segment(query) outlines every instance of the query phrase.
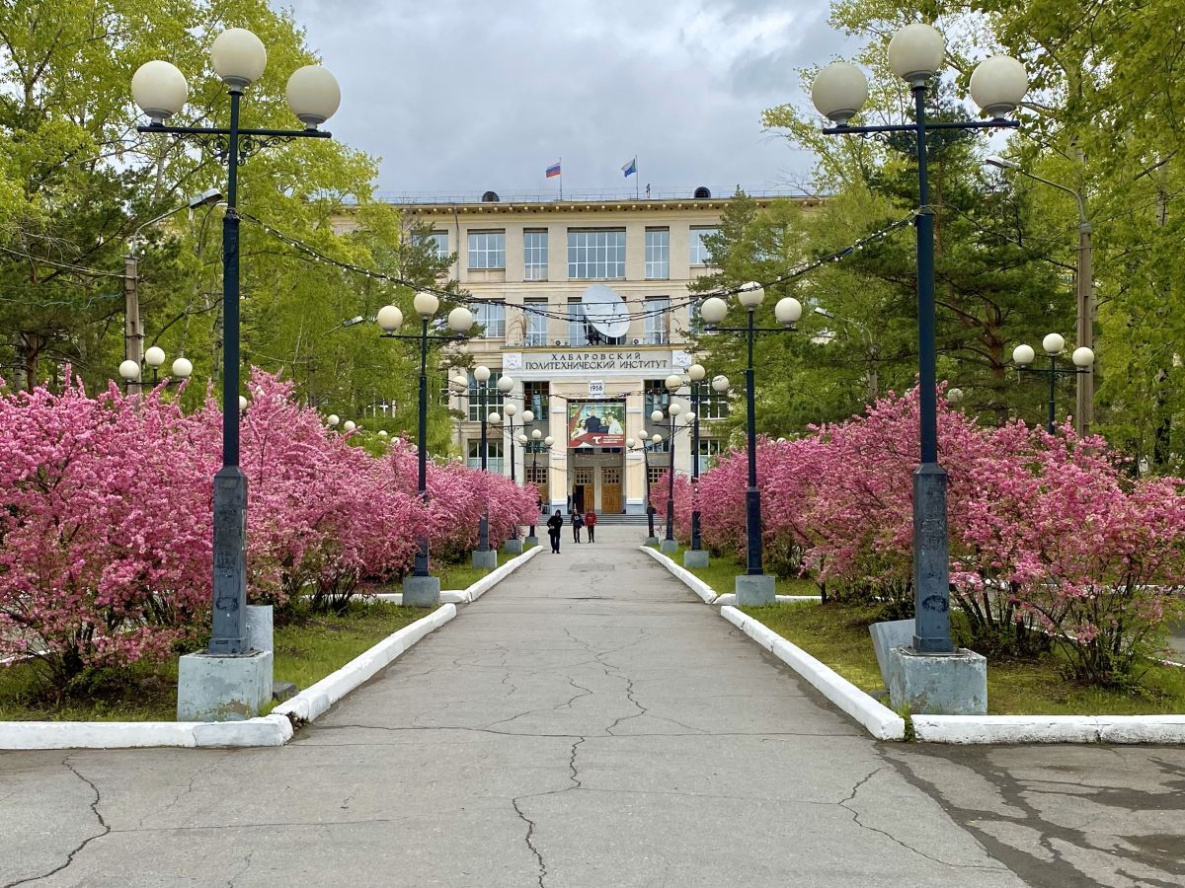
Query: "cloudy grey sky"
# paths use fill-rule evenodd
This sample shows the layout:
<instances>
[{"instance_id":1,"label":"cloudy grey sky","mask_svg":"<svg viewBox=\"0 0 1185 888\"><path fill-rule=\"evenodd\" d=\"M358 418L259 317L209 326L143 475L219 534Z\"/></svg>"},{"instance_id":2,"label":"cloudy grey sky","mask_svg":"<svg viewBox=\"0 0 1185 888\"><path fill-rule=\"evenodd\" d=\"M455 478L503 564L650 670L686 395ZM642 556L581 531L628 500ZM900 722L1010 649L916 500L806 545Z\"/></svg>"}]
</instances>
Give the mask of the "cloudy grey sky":
<instances>
[{"instance_id":1,"label":"cloudy grey sky","mask_svg":"<svg viewBox=\"0 0 1185 888\"><path fill-rule=\"evenodd\" d=\"M809 174L811 157L761 129L761 110L787 101L808 102L798 89L796 66L825 62L845 48L845 38L827 26L827 0L271 0L278 7L289 7L307 31L307 41L342 82L343 106L330 124L335 137L382 159L378 187L382 192L469 195L491 189L505 194L554 193L557 181L544 178L544 167L562 157L564 194L633 191L634 179L624 179L620 166L637 155L640 185L652 184L655 195L705 184L718 194L740 184L750 190L791 190Z\"/></svg>"}]
</instances>

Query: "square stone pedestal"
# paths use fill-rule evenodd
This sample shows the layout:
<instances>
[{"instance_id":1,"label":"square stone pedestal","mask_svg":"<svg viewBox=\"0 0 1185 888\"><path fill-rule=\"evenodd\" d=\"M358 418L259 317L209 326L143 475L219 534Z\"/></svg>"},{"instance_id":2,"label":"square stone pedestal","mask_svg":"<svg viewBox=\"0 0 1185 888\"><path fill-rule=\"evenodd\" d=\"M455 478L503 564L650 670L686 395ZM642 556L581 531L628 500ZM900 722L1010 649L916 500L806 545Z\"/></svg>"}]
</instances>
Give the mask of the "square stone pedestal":
<instances>
[{"instance_id":1,"label":"square stone pedestal","mask_svg":"<svg viewBox=\"0 0 1185 888\"><path fill-rule=\"evenodd\" d=\"M521 554L523 550L523 540L515 538L515 539L506 540L504 544L504 551L510 554Z\"/></svg>"},{"instance_id":2,"label":"square stone pedestal","mask_svg":"<svg viewBox=\"0 0 1185 888\"><path fill-rule=\"evenodd\" d=\"M525 546L530 547L535 547L539 545L539 538L533 534L526 537L524 541Z\"/></svg>"},{"instance_id":3,"label":"square stone pedestal","mask_svg":"<svg viewBox=\"0 0 1185 888\"><path fill-rule=\"evenodd\" d=\"M683 560L683 566L686 568L702 568L709 566L709 554L707 550L691 550L689 549L684 551Z\"/></svg>"},{"instance_id":4,"label":"square stone pedestal","mask_svg":"<svg viewBox=\"0 0 1185 888\"><path fill-rule=\"evenodd\" d=\"M488 569L497 568L497 549L488 549L484 551L476 550L472 552L471 564L473 568Z\"/></svg>"},{"instance_id":5,"label":"square stone pedestal","mask_svg":"<svg viewBox=\"0 0 1185 888\"><path fill-rule=\"evenodd\" d=\"M433 576L420 576L410 575L405 577L402 584L403 606L412 607L437 607L440 603L440 578Z\"/></svg>"},{"instance_id":6,"label":"square stone pedestal","mask_svg":"<svg viewBox=\"0 0 1185 888\"><path fill-rule=\"evenodd\" d=\"M660 540L655 536L649 536L644 540L644 545L649 546L653 546L658 547Z\"/></svg>"},{"instance_id":7,"label":"square stone pedestal","mask_svg":"<svg viewBox=\"0 0 1185 888\"><path fill-rule=\"evenodd\" d=\"M888 686L892 708L899 710L905 706L913 714L984 715L987 709L986 658L968 649L957 649L951 654L924 654L916 652L912 647L895 647L888 652Z\"/></svg>"},{"instance_id":8,"label":"square stone pedestal","mask_svg":"<svg viewBox=\"0 0 1185 888\"><path fill-rule=\"evenodd\" d=\"M753 575L736 575L734 589L736 596L736 607L773 605L776 601L776 578L772 575L767 574Z\"/></svg>"},{"instance_id":9,"label":"square stone pedestal","mask_svg":"<svg viewBox=\"0 0 1185 888\"><path fill-rule=\"evenodd\" d=\"M889 651L898 647L910 647L917 622L913 619L887 621L874 623L868 626L885 689L889 688Z\"/></svg>"},{"instance_id":10,"label":"square stone pedestal","mask_svg":"<svg viewBox=\"0 0 1185 888\"><path fill-rule=\"evenodd\" d=\"M217 655L198 653L181 656L179 664L177 715L178 721L232 721L245 720L258 716L262 707L272 698L273 656L272 651L254 651L243 655Z\"/></svg>"},{"instance_id":11,"label":"square stone pedestal","mask_svg":"<svg viewBox=\"0 0 1185 888\"><path fill-rule=\"evenodd\" d=\"M678 542L675 540L671 540L663 539L660 545L660 552L667 554L672 554L678 550Z\"/></svg>"}]
</instances>

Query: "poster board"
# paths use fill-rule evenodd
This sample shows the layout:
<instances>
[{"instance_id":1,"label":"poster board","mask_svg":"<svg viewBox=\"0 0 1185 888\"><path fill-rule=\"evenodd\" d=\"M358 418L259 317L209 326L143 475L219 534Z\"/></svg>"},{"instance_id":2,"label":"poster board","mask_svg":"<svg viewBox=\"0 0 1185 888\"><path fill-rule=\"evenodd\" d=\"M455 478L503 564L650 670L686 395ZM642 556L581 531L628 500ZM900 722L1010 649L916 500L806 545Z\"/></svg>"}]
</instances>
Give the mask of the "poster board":
<instances>
[{"instance_id":1,"label":"poster board","mask_svg":"<svg viewBox=\"0 0 1185 888\"><path fill-rule=\"evenodd\" d=\"M593 447L625 447L625 406L623 402L570 402L568 404L568 448L575 448L585 444Z\"/></svg>"}]
</instances>

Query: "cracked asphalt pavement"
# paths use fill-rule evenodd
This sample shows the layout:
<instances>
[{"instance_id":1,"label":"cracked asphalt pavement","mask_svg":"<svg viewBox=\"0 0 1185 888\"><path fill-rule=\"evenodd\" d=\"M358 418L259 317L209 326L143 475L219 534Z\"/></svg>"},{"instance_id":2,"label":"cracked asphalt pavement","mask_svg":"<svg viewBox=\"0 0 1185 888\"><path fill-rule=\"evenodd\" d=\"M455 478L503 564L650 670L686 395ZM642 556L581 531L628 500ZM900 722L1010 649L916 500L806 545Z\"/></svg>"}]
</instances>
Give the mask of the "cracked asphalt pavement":
<instances>
[{"instance_id":1,"label":"cracked asphalt pavement","mask_svg":"<svg viewBox=\"0 0 1185 888\"><path fill-rule=\"evenodd\" d=\"M543 553L280 749L0 752L0 888L86 886L502 886L556 888L623 886L972 886L976 888L1184 885L1185 881L1185 751L1161 748L1048 747L960 749L877 743L635 548L641 539L633 528L603 528L597 544L566 544L560 557Z\"/></svg>"}]
</instances>

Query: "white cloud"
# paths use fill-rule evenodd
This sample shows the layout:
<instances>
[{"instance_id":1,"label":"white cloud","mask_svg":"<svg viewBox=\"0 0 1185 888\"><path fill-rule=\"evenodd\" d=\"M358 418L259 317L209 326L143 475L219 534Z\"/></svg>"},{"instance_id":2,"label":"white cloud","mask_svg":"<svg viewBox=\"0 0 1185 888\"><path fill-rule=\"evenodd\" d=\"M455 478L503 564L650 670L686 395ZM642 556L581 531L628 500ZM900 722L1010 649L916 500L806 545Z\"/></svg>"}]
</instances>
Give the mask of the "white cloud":
<instances>
[{"instance_id":1,"label":"white cloud","mask_svg":"<svg viewBox=\"0 0 1185 888\"><path fill-rule=\"evenodd\" d=\"M563 156L565 194L632 190L634 180L623 180L619 166L637 153L641 184L652 183L656 192L707 184L718 193L742 184L751 189L786 189L810 168L811 158L760 130L761 110L788 101L802 102L795 67L825 62L845 45L843 38L827 27L825 3L760 0L531 0L400 2L373 0L283 0L306 30L308 42L342 81L343 104L331 127L336 137L383 159L378 187L384 191L471 195L489 188L505 193L548 193L556 188L543 177L544 166Z\"/></svg>"}]
</instances>

